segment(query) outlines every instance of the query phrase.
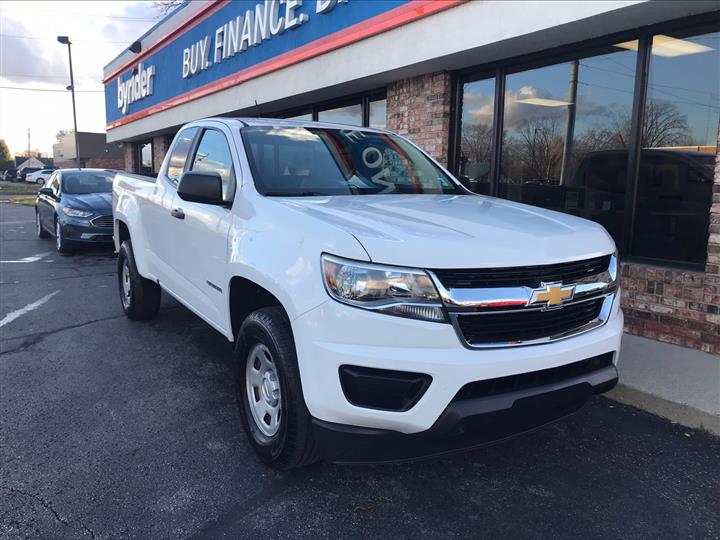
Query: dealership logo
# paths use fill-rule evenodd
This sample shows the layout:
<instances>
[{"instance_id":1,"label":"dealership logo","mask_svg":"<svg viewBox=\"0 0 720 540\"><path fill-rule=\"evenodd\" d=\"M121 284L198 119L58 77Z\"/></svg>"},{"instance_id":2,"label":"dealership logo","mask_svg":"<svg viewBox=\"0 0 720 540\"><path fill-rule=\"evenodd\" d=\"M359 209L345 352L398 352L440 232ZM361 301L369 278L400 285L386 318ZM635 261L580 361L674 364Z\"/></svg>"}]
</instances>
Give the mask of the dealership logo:
<instances>
[{"instance_id":1,"label":"dealership logo","mask_svg":"<svg viewBox=\"0 0 720 540\"><path fill-rule=\"evenodd\" d=\"M575 285L571 285L563 286L562 283L548 283L542 282L539 288L533 289L529 303L530 305L541 304L548 307L554 307L562 305L565 301L572 300L575 292Z\"/></svg>"},{"instance_id":2,"label":"dealership logo","mask_svg":"<svg viewBox=\"0 0 720 540\"><path fill-rule=\"evenodd\" d=\"M117 107L122 110L123 114L127 113L128 105L153 94L153 78L155 75L155 66L148 66L146 69L143 64L139 63L133 71L133 75L128 79L123 81L119 76L117 80Z\"/></svg>"}]
</instances>

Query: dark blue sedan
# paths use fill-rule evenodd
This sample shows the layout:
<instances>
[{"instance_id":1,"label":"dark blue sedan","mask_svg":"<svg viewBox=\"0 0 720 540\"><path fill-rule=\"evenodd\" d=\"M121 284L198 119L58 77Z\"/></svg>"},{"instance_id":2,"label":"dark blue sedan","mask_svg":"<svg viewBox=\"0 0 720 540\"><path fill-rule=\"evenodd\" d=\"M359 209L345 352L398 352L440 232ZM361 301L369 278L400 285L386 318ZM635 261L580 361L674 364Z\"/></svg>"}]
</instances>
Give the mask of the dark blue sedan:
<instances>
[{"instance_id":1,"label":"dark blue sedan","mask_svg":"<svg viewBox=\"0 0 720 540\"><path fill-rule=\"evenodd\" d=\"M45 238L54 235L58 252L65 253L82 244L111 244L113 233L112 200L112 187L115 171L100 169L61 169L53 173L39 192L36 202L36 224L38 237Z\"/></svg>"}]
</instances>

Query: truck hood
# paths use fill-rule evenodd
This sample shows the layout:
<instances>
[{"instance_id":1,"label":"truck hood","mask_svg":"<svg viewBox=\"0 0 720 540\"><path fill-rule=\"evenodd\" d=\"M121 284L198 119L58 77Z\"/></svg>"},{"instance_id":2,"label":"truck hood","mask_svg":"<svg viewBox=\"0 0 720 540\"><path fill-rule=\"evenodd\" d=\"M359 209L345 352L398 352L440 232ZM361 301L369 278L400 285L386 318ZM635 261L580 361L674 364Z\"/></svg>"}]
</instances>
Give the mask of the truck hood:
<instances>
[{"instance_id":1,"label":"truck hood","mask_svg":"<svg viewBox=\"0 0 720 540\"><path fill-rule=\"evenodd\" d=\"M362 244L373 262L424 268L462 268L540 265L588 258L612 253L616 247L604 228L590 221L569 215L495 198L475 195L366 195L277 199L280 203L350 233Z\"/></svg>"}]
</instances>

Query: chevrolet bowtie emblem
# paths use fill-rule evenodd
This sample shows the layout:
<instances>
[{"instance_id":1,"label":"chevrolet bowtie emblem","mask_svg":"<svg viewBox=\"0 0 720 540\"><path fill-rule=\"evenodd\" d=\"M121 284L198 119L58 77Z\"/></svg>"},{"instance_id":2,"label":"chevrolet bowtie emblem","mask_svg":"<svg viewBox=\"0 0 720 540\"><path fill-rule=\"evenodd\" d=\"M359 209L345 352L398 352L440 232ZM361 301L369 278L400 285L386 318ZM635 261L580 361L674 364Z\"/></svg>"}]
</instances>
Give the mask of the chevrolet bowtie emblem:
<instances>
[{"instance_id":1,"label":"chevrolet bowtie emblem","mask_svg":"<svg viewBox=\"0 0 720 540\"><path fill-rule=\"evenodd\" d=\"M563 286L562 283L548 283L542 282L540 287L532 290L529 305L543 304L549 307L554 306L558 306L569 300L573 299L575 290L575 285L571 285Z\"/></svg>"}]
</instances>

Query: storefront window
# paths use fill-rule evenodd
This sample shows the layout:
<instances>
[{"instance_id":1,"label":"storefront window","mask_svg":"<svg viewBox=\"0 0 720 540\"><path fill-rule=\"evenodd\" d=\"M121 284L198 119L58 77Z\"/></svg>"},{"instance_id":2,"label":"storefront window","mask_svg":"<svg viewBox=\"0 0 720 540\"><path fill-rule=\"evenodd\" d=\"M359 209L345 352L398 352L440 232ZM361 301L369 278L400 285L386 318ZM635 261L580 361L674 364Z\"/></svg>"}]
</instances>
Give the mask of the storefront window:
<instances>
[{"instance_id":1,"label":"storefront window","mask_svg":"<svg viewBox=\"0 0 720 540\"><path fill-rule=\"evenodd\" d=\"M138 173L143 174L148 174L150 175L154 173L152 149L152 140L138 144Z\"/></svg>"},{"instance_id":2,"label":"storefront window","mask_svg":"<svg viewBox=\"0 0 720 540\"><path fill-rule=\"evenodd\" d=\"M467 82L463 86L462 107L460 137L459 176L465 187L476 193L490 194L490 181L491 161L493 150L493 126L495 83L495 78Z\"/></svg>"},{"instance_id":3,"label":"storefront window","mask_svg":"<svg viewBox=\"0 0 720 540\"><path fill-rule=\"evenodd\" d=\"M363 125L362 105L359 103L351 105L318 111L318 121L323 122L345 124L359 126Z\"/></svg>"},{"instance_id":4,"label":"storefront window","mask_svg":"<svg viewBox=\"0 0 720 540\"><path fill-rule=\"evenodd\" d=\"M308 112L308 113L301 114L293 116L286 117L286 119L290 120L305 121L311 121L313 120L312 116L312 112Z\"/></svg>"},{"instance_id":5,"label":"storefront window","mask_svg":"<svg viewBox=\"0 0 720 540\"><path fill-rule=\"evenodd\" d=\"M385 99L374 101L369 101L369 127L382 129L386 129L386 120L387 100Z\"/></svg>"},{"instance_id":6,"label":"storefront window","mask_svg":"<svg viewBox=\"0 0 720 540\"><path fill-rule=\"evenodd\" d=\"M506 77L503 135L499 195L509 199L573 214L600 222L620 244L624 222L628 153L635 73L636 51L620 49L614 52L513 74Z\"/></svg>"},{"instance_id":7,"label":"storefront window","mask_svg":"<svg viewBox=\"0 0 720 540\"><path fill-rule=\"evenodd\" d=\"M642 138L632 254L641 257L705 264L709 222L720 111L720 32L689 37L680 34L653 36Z\"/></svg>"}]
</instances>

